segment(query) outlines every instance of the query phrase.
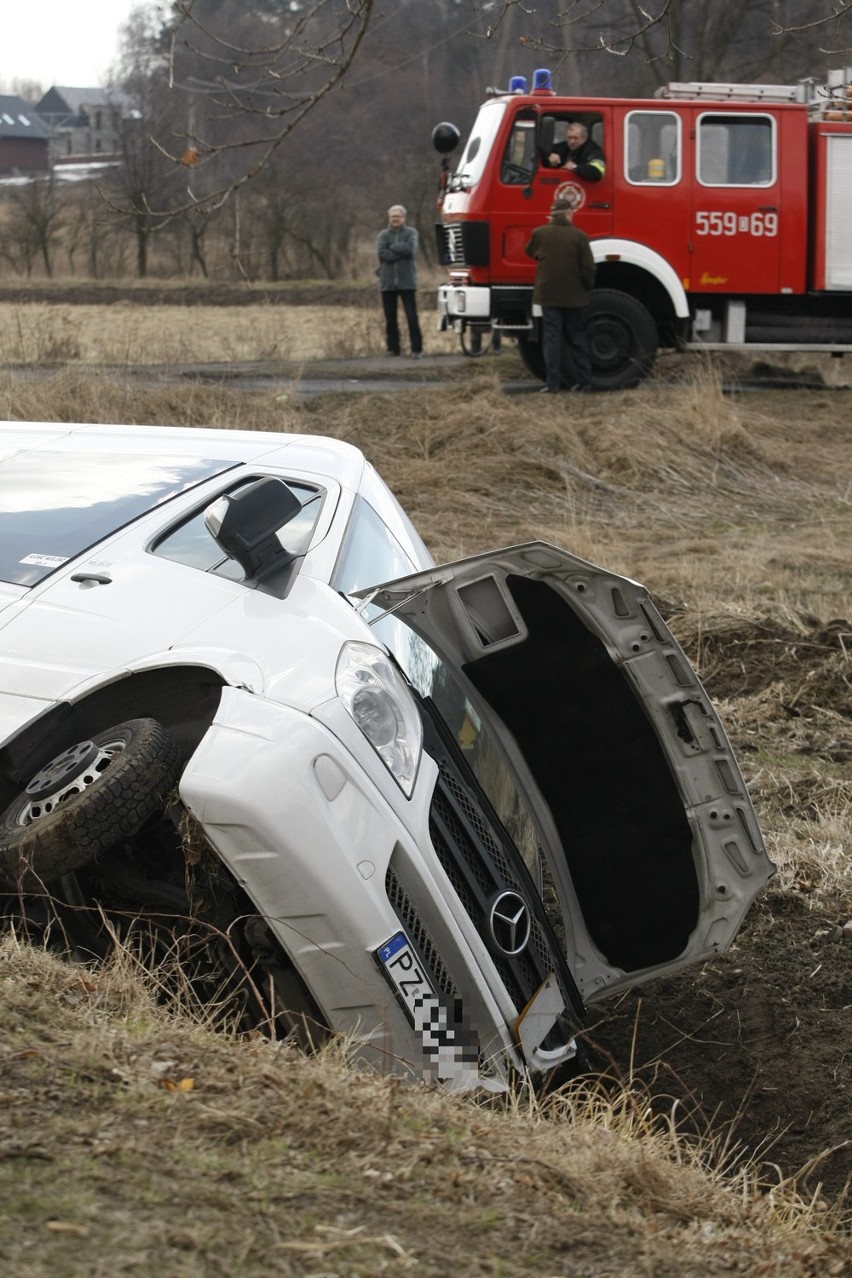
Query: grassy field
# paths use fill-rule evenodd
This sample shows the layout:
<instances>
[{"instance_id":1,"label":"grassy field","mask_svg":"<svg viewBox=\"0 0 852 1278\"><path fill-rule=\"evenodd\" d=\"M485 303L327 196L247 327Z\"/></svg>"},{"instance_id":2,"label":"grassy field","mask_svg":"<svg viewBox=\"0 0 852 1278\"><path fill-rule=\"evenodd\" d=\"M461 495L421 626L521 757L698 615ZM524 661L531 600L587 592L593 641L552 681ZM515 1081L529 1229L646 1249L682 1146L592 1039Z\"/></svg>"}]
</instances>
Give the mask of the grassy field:
<instances>
[{"instance_id":1,"label":"grassy field","mask_svg":"<svg viewBox=\"0 0 852 1278\"><path fill-rule=\"evenodd\" d=\"M3 303L0 404L3 418L210 425L334 435L360 445L401 498L438 560L540 537L645 582L702 674L738 749L778 872L730 952L704 967L607 1004L589 1023L590 1047L617 1082L589 1081L544 1109L523 1096L493 1108L353 1070L341 1044L321 1060L303 1060L282 1045L235 1040L204 1025L203 1010L158 1003L155 984L124 951L99 973L71 967L7 938L0 954L0 1093L0 1252L15 1275L373 1275L378 1274L682 1278L739 1273L786 1278L849 1273L852 1058L852 835L852 663L850 402L841 361L811 361L813 389L723 392L723 380L744 369L666 356L643 388L619 394L549 400L525 392L515 354L445 363L452 339L433 339L413 381L384 393L352 392L351 369L383 349L377 308L374 304L258 315L255 308L65 308ZM137 364L278 360L299 341L303 370L271 375L263 388L133 372ZM346 360L340 389L316 396L300 389L314 359Z\"/></svg>"},{"instance_id":2,"label":"grassy field","mask_svg":"<svg viewBox=\"0 0 852 1278\"><path fill-rule=\"evenodd\" d=\"M192 294L192 305L181 300L188 292L159 285L155 288L43 286L26 289L5 289L0 304L0 364L82 363L115 366L266 360L307 360L384 354L384 323L376 287L349 287L320 307L304 306L300 290L279 291L262 287L228 292L240 296L240 306L224 306L216 302L221 290L198 288ZM420 294L424 334L432 352L457 350L457 338L437 334L433 310L434 289ZM100 291L115 297L107 306L98 300ZM159 298L161 304L151 305L151 297ZM282 295L292 301L282 305Z\"/></svg>"}]
</instances>

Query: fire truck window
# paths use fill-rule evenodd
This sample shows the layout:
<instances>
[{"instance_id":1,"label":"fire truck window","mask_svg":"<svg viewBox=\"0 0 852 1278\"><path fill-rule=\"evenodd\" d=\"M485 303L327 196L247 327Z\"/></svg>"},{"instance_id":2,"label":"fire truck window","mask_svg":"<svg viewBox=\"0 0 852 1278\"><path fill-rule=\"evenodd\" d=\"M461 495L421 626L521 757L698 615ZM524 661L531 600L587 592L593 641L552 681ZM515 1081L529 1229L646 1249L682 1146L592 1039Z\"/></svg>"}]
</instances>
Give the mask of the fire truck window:
<instances>
[{"instance_id":1,"label":"fire truck window","mask_svg":"<svg viewBox=\"0 0 852 1278\"><path fill-rule=\"evenodd\" d=\"M506 184L525 185L529 183L533 175L535 166L535 122L531 119L518 118L515 122L508 139L501 166L501 181Z\"/></svg>"},{"instance_id":2,"label":"fire truck window","mask_svg":"<svg viewBox=\"0 0 852 1278\"><path fill-rule=\"evenodd\" d=\"M589 138L604 151L604 122L600 117L596 118L590 113L583 113L570 116L555 116L555 121L553 142L557 153L561 155L560 168L568 156L566 137L569 127L574 123L579 123L589 130ZM543 152L540 159L545 167L551 167L546 156Z\"/></svg>"},{"instance_id":3,"label":"fire truck window","mask_svg":"<svg viewBox=\"0 0 852 1278\"><path fill-rule=\"evenodd\" d=\"M699 181L706 185L731 186L770 186L775 180L774 166L775 144L773 119L765 116L740 116L727 114L718 116L706 115L699 122L697 163Z\"/></svg>"},{"instance_id":4,"label":"fire truck window","mask_svg":"<svg viewBox=\"0 0 852 1278\"><path fill-rule=\"evenodd\" d=\"M632 111L626 117L625 161L627 178L630 183L640 185L673 185L681 179L681 164L680 119L675 113L664 111Z\"/></svg>"}]
</instances>

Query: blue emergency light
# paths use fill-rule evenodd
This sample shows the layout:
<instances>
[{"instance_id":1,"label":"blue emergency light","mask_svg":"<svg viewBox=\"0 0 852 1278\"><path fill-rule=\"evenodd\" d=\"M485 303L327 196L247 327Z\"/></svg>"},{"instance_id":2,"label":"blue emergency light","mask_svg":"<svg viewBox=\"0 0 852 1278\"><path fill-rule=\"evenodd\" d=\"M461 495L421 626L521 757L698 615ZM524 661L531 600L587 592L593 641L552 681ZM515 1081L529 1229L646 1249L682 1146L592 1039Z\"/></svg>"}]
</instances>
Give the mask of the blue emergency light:
<instances>
[{"instance_id":1,"label":"blue emergency light","mask_svg":"<svg viewBox=\"0 0 852 1278\"><path fill-rule=\"evenodd\" d=\"M509 88L509 92L513 94L524 94L527 90L527 79L523 76L518 75L510 77Z\"/></svg>"},{"instance_id":2,"label":"blue emergency light","mask_svg":"<svg viewBox=\"0 0 852 1278\"><path fill-rule=\"evenodd\" d=\"M533 92L551 89L551 73L550 69L542 68L534 70L533 77Z\"/></svg>"}]
</instances>

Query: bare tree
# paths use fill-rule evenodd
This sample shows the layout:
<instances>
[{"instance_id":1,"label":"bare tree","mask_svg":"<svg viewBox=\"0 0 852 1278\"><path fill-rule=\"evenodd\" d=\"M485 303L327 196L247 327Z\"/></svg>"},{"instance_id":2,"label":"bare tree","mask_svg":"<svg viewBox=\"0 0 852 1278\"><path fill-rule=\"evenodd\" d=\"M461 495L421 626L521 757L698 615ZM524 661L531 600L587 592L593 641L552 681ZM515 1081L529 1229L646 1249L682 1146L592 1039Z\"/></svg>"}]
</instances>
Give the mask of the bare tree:
<instances>
[{"instance_id":1,"label":"bare tree","mask_svg":"<svg viewBox=\"0 0 852 1278\"><path fill-rule=\"evenodd\" d=\"M304 181L303 168L289 157L281 155L265 167L247 193L245 207L254 231L254 262L245 261L246 269L274 281L286 278L340 278L346 275L351 253L353 224L335 197L330 199L326 184L315 181Z\"/></svg>"},{"instance_id":2,"label":"bare tree","mask_svg":"<svg viewBox=\"0 0 852 1278\"><path fill-rule=\"evenodd\" d=\"M158 86L161 111L157 119L143 118L147 142L180 177L164 199L162 192L156 209L149 195L133 201L143 214L166 216L200 206L210 208L221 203L263 169L301 121L341 81L356 54L370 19L374 0L249 0L174 0L171 17L158 33L157 50L161 62L151 73Z\"/></svg>"},{"instance_id":3,"label":"bare tree","mask_svg":"<svg viewBox=\"0 0 852 1278\"><path fill-rule=\"evenodd\" d=\"M54 252L62 226L64 215L63 203L59 198L56 179L50 176L30 181L11 190L9 194L10 213L4 228L4 255L18 270L22 269L29 277L36 261L40 257L47 277L52 277Z\"/></svg>"},{"instance_id":4,"label":"bare tree","mask_svg":"<svg viewBox=\"0 0 852 1278\"><path fill-rule=\"evenodd\" d=\"M807 75L826 52L841 52L836 38L830 51L817 35L840 37L846 17L852 12L852 0L752 0L745 6L741 0L563 0L557 6L541 0L533 6L525 0L474 0L479 14L477 34L494 43L504 43L508 28L527 50L547 57L552 68L570 76L572 91L583 92L582 69L594 67L594 76L636 90L639 86L654 87L671 79L744 81L770 75L780 79Z\"/></svg>"},{"instance_id":5,"label":"bare tree","mask_svg":"<svg viewBox=\"0 0 852 1278\"><path fill-rule=\"evenodd\" d=\"M162 51L158 28L154 26L148 12L141 9L134 10L124 29L122 45L120 88L116 92L121 109L120 164L110 171L98 188L108 205L132 231L136 244L136 273L141 279L147 275L150 240L163 223L162 210L173 200L177 187L177 168L152 141L152 135L171 130L172 114L163 87L167 61Z\"/></svg>"},{"instance_id":6,"label":"bare tree","mask_svg":"<svg viewBox=\"0 0 852 1278\"><path fill-rule=\"evenodd\" d=\"M77 273L79 260L82 264L82 271L94 280L109 275L118 276L123 274L131 242L120 220L115 217L107 207L93 182L86 181L70 184L62 193L64 214L62 242L72 275Z\"/></svg>"},{"instance_id":7,"label":"bare tree","mask_svg":"<svg viewBox=\"0 0 852 1278\"><path fill-rule=\"evenodd\" d=\"M852 51L852 0L824 0L816 5L784 4L783 0L777 7L788 15L786 22L782 22L782 12L776 16L775 33L816 38L819 51L829 56L846 55ZM795 8L795 21L792 12Z\"/></svg>"},{"instance_id":8,"label":"bare tree","mask_svg":"<svg viewBox=\"0 0 852 1278\"><path fill-rule=\"evenodd\" d=\"M34 106L43 96L44 90L39 81L27 78L13 78L7 83L0 76L0 93L9 93L19 97L25 102Z\"/></svg>"}]
</instances>

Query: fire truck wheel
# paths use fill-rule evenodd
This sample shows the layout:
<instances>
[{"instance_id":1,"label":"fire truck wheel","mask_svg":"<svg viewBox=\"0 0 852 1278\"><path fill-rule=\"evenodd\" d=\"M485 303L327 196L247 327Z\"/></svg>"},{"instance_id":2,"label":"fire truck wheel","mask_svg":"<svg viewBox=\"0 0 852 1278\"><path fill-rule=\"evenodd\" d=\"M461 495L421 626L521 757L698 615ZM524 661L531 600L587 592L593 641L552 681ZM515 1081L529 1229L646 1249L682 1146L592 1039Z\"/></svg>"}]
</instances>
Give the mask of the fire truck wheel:
<instances>
[{"instance_id":1,"label":"fire truck wheel","mask_svg":"<svg viewBox=\"0 0 852 1278\"><path fill-rule=\"evenodd\" d=\"M615 390L634 385L648 375L655 361L658 339L655 322L645 306L630 295L616 290L597 289L592 292L586 315L585 326L593 372L592 385L597 390Z\"/></svg>"},{"instance_id":2,"label":"fire truck wheel","mask_svg":"<svg viewBox=\"0 0 852 1278\"><path fill-rule=\"evenodd\" d=\"M481 325L474 325L470 324L464 329L460 336L461 347L464 354L469 357L478 357L489 352L492 346L493 338L493 331Z\"/></svg>"},{"instance_id":3,"label":"fire truck wheel","mask_svg":"<svg viewBox=\"0 0 852 1278\"><path fill-rule=\"evenodd\" d=\"M542 347L538 337L531 337L524 334L518 334L518 340L519 353L525 366L532 376L541 381L546 381L546 374ZM563 380L565 380L563 371Z\"/></svg>"}]
</instances>

